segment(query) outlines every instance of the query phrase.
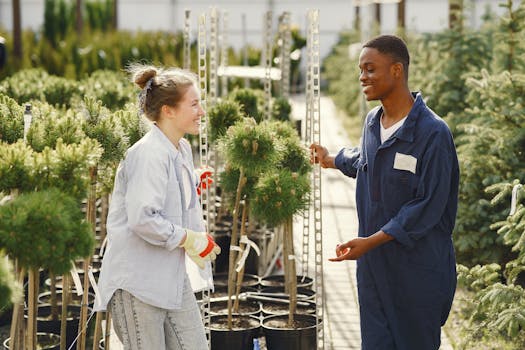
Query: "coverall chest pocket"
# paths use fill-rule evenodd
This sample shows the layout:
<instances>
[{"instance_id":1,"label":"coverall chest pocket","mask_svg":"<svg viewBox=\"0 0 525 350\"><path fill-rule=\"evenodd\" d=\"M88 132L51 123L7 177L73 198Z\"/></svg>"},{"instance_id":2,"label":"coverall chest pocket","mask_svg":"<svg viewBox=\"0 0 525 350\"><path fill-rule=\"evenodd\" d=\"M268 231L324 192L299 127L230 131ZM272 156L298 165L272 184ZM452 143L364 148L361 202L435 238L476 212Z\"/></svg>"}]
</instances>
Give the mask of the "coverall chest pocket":
<instances>
[{"instance_id":1,"label":"coverall chest pocket","mask_svg":"<svg viewBox=\"0 0 525 350\"><path fill-rule=\"evenodd\" d=\"M402 205L416 197L419 180L419 176L407 170L391 169L388 174L388 178L386 180L383 193L386 195L385 202L390 203L393 210L398 210Z\"/></svg>"}]
</instances>

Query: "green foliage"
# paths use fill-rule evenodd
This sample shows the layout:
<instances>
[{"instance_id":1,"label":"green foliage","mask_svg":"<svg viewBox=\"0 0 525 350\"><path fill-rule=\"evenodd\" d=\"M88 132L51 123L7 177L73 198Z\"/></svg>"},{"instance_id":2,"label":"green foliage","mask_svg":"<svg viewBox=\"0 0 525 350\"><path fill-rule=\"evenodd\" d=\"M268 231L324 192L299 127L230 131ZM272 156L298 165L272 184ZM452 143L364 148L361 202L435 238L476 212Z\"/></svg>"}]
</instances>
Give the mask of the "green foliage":
<instances>
[{"instance_id":1,"label":"green foliage","mask_svg":"<svg viewBox=\"0 0 525 350\"><path fill-rule=\"evenodd\" d=\"M482 69L480 79L467 79L467 86L470 91L466 101L469 106L457 117L469 123L458 124L458 134L456 138L460 160L461 175L458 216L456 228L457 235L455 241L459 260L469 264L495 262L505 264L512 255L503 244L500 237L489 226L493 223L503 220L508 209L505 205L490 205L490 195L483 190L489 186L510 179L525 180L525 133L521 125L525 125L525 75L505 72L491 75Z\"/></svg>"},{"instance_id":2,"label":"green foliage","mask_svg":"<svg viewBox=\"0 0 525 350\"><path fill-rule=\"evenodd\" d=\"M113 4L115 0L100 0L94 1L85 1L86 15L87 19L87 23L90 29L99 29L103 31L107 31L111 29L114 15L113 10Z\"/></svg>"},{"instance_id":3,"label":"green foliage","mask_svg":"<svg viewBox=\"0 0 525 350\"><path fill-rule=\"evenodd\" d=\"M24 109L13 99L0 93L0 140L9 143L13 143L22 138L23 138L23 115Z\"/></svg>"},{"instance_id":4,"label":"green foliage","mask_svg":"<svg viewBox=\"0 0 525 350\"><path fill-rule=\"evenodd\" d=\"M473 292L475 301L463 306L470 318L467 327L469 335L464 341L466 343L479 341L480 338L497 337L511 340L519 348L523 348L525 344L525 291L523 287L525 283L524 273L525 267L525 207L522 202L525 197L525 191L517 179L511 183L502 182L488 187L487 192L493 194L492 205L501 205L508 200L514 189L516 193L516 202L515 211L504 220L498 222L491 226L503 239L504 245L511 246L515 257L505 264L504 270L499 264L476 265L470 269L462 265L458 265L458 283Z\"/></svg>"},{"instance_id":5,"label":"green foliage","mask_svg":"<svg viewBox=\"0 0 525 350\"><path fill-rule=\"evenodd\" d=\"M0 142L0 192L9 193L14 190L25 191L33 189L32 161L33 157L33 152L31 148L25 145L22 141L18 141L18 142L11 144Z\"/></svg>"},{"instance_id":6,"label":"green foliage","mask_svg":"<svg viewBox=\"0 0 525 350\"><path fill-rule=\"evenodd\" d=\"M87 196L87 191L89 184L89 169L97 165L102 155L103 151L96 140L85 138L78 144L64 144L60 138L57 142L54 149L46 148L40 153L35 154L34 177L34 187L39 190L50 188L58 188L64 193L75 198L79 202Z\"/></svg>"},{"instance_id":7,"label":"green foliage","mask_svg":"<svg viewBox=\"0 0 525 350\"><path fill-rule=\"evenodd\" d=\"M224 171L221 172L219 176L219 183L222 190L228 202L230 209L234 209L234 204L235 196L239 182L240 171L239 169L235 169L230 166L226 164ZM248 176L246 176L246 182L243 187L241 193L241 198L249 198L253 197L254 188L256 183L258 179L258 174L251 174Z\"/></svg>"},{"instance_id":8,"label":"green foliage","mask_svg":"<svg viewBox=\"0 0 525 350\"><path fill-rule=\"evenodd\" d=\"M8 260L5 258L4 254L0 252L0 310L9 305L17 302L21 299L22 295L22 287L15 281L14 275L12 271L12 267Z\"/></svg>"},{"instance_id":9,"label":"green foliage","mask_svg":"<svg viewBox=\"0 0 525 350\"><path fill-rule=\"evenodd\" d=\"M257 124L255 120L251 118L246 118L239 122L229 128L225 136L219 140L219 148L224 159L235 169L243 169L247 175L260 173L273 165L278 156L271 131L267 126Z\"/></svg>"},{"instance_id":10,"label":"green foliage","mask_svg":"<svg viewBox=\"0 0 525 350\"><path fill-rule=\"evenodd\" d=\"M309 160L309 153L305 147L301 144L299 139L295 140L294 138L287 138L283 140L283 148L282 157L279 163L278 162L278 167L284 168L302 175L309 173L311 171L312 167Z\"/></svg>"},{"instance_id":11,"label":"green foliage","mask_svg":"<svg viewBox=\"0 0 525 350\"><path fill-rule=\"evenodd\" d=\"M292 108L291 105L287 99L283 97L278 97L273 99L272 106L272 119L279 121L290 121L290 117L292 112Z\"/></svg>"},{"instance_id":12,"label":"green foliage","mask_svg":"<svg viewBox=\"0 0 525 350\"><path fill-rule=\"evenodd\" d=\"M359 33L352 31L342 31L340 35L338 42L333 48L331 53L324 60L322 65L323 75L328 81L328 92L331 97L338 108L342 110L349 116L355 116L359 114L360 109L359 105L361 94L361 89L359 85L359 78L358 57L349 57L349 45L353 43L359 43Z\"/></svg>"},{"instance_id":13,"label":"green foliage","mask_svg":"<svg viewBox=\"0 0 525 350\"><path fill-rule=\"evenodd\" d=\"M86 136L82 130L78 119L72 110L68 110L63 112L54 108L45 102L35 102L32 107L32 114L33 116L31 126L28 131L27 138L27 142L35 151L40 152L46 147L54 148L60 138L65 144L78 143Z\"/></svg>"},{"instance_id":14,"label":"green foliage","mask_svg":"<svg viewBox=\"0 0 525 350\"><path fill-rule=\"evenodd\" d=\"M250 206L252 214L258 219L272 226L275 226L283 223L294 215L307 207L308 201L308 194L310 190L310 180L308 175L300 175L287 169L282 169L276 171L265 173L259 179L255 189L255 195Z\"/></svg>"},{"instance_id":15,"label":"green foliage","mask_svg":"<svg viewBox=\"0 0 525 350\"><path fill-rule=\"evenodd\" d=\"M21 141L11 144L0 142L0 192L9 193L14 190L21 192L40 190L52 187L59 188L65 193L80 200L86 197L86 192L88 184L88 169L98 163L103 152L96 140L85 138L77 144L65 144L59 138L53 149L46 147L40 153L35 152Z\"/></svg>"},{"instance_id":16,"label":"green foliage","mask_svg":"<svg viewBox=\"0 0 525 350\"><path fill-rule=\"evenodd\" d=\"M128 104L125 109L114 112L114 117L118 122L122 126L125 137L127 138L129 147L134 144L144 136L151 127L151 123L144 118L138 113L135 105Z\"/></svg>"},{"instance_id":17,"label":"green foliage","mask_svg":"<svg viewBox=\"0 0 525 350\"><path fill-rule=\"evenodd\" d=\"M500 4L500 6L506 8L507 15L502 18L499 24L499 30L495 33L494 58L494 62L493 66L495 71L519 71L523 72L525 69L525 45L521 45L525 39L525 3L522 2L515 6L515 1L511 0L507 0L505 4Z\"/></svg>"},{"instance_id":18,"label":"green foliage","mask_svg":"<svg viewBox=\"0 0 525 350\"><path fill-rule=\"evenodd\" d=\"M410 81L413 89L424 91L426 98L426 103L439 115L443 117L460 113L469 105L466 99L469 90L466 84L467 77L474 76L483 68L489 65L492 55L490 43L487 39L487 33L480 31L451 29L443 32L425 36L413 46L417 48L411 52L423 52L423 55L416 55L410 69ZM454 124L450 126L454 129Z\"/></svg>"},{"instance_id":19,"label":"green foliage","mask_svg":"<svg viewBox=\"0 0 525 350\"><path fill-rule=\"evenodd\" d=\"M9 78L3 80L0 84L0 93L5 94L21 104L35 100L44 100L43 89L44 91L44 84L49 76L50 75L41 69L27 69L18 72Z\"/></svg>"},{"instance_id":20,"label":"green foliage","mask_svg":"<svg viewBox=\"0 0 525 350\"><path fill-rule=\"evenodd\" d=\"M44 36L53 46L57 46L59 41L64 38L68 30L72 30L74 26L74 13L75 9L70 1L67 2L63 0L55 1L57 0L46 0L44 8L44 25L43 32Z\"/></svg>"},{"instance_id":21,"label":"green foliage","mask_svg":"<svg viewBox=\"0 0 525 350\"><path fill-rule=\"evenodd\" d=\"M128 80L125 75L120 72L111 71L106 69L107 70L98 70L94 72L87 78L80 82L85 96L88 96L100 101L107 108L111 110L116 110L124 108L127 103L134 102L136 95L136 91L133 86Z\"/></svg>"},{"instance_id":22,"label":"green foliage","mask_svg":"<svg viewBox=\"0 0 525 350\"><path fill-rule=\"evenodd\" d=\"M12 257L17 259L21 266L27 268L41 268L48 269L57 274L62 274L69 271L74 260L88 256L93 253L94 243L94 237L91 226L84 219L84 215L75 199L56 189L22 194L0 207L0 246L5 248L6 253Z\"/></svg>"},{"instance_id":23,"label":"green foliage","mask_svg":"<svg viewBox=\"0 0 525 350\"><path fill-rule=\"evenodd\" d=\"M85 97L84 100L83 110L84 120L82 124L82 129L87 136L98 141L104 150L100 161L104 162L115 163L119 161L123 158L124 153L128 147L128 142L123 129L118 120L118 115L112 114L104 107L102 106L101 102L89 97Z\"/></svg>"},{"instance_id":24,"label":"green foliage","mask_svg":"<svg viewBox=\"0 0 525 350\"><path fill-rule=\"evenodd\" d=\"M245 117L252 118L259 122L262 120L263 116L259 110L259 106L262 102L260 101L258 96L255 90L244 88L240 89L237 89L231 92L229 96L232 100L238 103Z\"/></svg>"},{"instance_id":25,"label":"green foliage","mask_svg":"<svg viewBox=\"0 0 525 350\"><path fill-rule=\"evenodd\" d=\"M276 136L275 140L279 152L279 156L275 166L280 169L285 168L293 172L303 175L311 171L312 167L309 158L309 152L302 144L301 140L298 135L296 130L290 122L276 121L265 121L262 124L270 129Z\"/></svg>"},{"instance_id":26,"label":"green foliage","mask_svg":"<svg viewBox=\"0 0 525 350\"><path fill-rule=\"evenodd\" d=\"M239 103L231 100L222 100L209 109L207 115L209 122L209 126L210 130L209 134L211 142L215 142L220 138L225 135L228 128L236 123L242 119L242 116Z\"/></svg>"},{"instance_id":27,"label":"green foliage","mask_svg":"<svg viewBox=\"0 0 525 350\"><path fill-rule=\"evenodd\" d=\"M63 106L69 109L73 98L79 95L79 86L77 82L64 78L51 75L40 69L30 69L20 71L0 83L0 92L7 95L22 104L36 100L43 101L47 101L48 103L57 107Z\"/></svg>"}]
</instances>

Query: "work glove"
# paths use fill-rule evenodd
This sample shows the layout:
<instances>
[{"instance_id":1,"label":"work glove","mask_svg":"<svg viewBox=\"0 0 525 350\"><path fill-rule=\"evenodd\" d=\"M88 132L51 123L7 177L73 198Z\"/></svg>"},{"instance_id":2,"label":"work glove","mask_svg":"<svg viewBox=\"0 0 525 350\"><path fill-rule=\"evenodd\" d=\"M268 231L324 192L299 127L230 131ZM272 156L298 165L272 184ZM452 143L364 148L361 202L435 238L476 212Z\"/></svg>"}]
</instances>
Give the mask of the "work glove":
<instances>
[{"instance_id":1,"label":"work glove","mask_svg":"<svg viewBox=\"0 0 525 350\"><path fill-rule=\"evenodd\" d=\"M187 229L186 230L186 238L183 244L180 246L183 247L190 258L202 269L204 269L205 263L207 261L211 261L215 260L217 255L220 254L221 250L219 246L215 242L211 236L205 232L197 232Z\"/></svg>"},{"instance_id":2,"label":"work glove","mask_svg":"<svg viewBox=\"0 0 525 350\"><path fill-rule=\"evenodd\" d=\"M197 193L200 197L202 191L208 188L213 182L212 176L213 174L213 169L208 167L204 167L206 168L200 168L196 170L197 174L199 178L199 183L197 187Z\"/></svg>"}]
</instances>

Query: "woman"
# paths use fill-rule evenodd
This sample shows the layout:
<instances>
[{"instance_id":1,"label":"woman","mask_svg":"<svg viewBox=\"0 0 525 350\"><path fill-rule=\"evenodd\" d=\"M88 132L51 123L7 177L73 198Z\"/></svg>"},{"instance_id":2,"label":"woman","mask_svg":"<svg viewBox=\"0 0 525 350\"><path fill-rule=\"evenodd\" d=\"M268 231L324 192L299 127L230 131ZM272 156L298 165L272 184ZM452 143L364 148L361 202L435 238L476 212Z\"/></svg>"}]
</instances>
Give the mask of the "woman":
<instances>
[{"instance_id":1,"label":"woman","mask_svg":"<svg viewBox=\"0 0 525 350\"><path fill-rule=\"evenodd\" d=\"M139 96L139 107L147 118L153 122L151 130L128 150L117 171L107 222L108 238L108 248L103 260L99 284L100 294L94 311L107 310L111 312L114 328L125 349L208 349L204 328L193 291L213 286L210 263L221 250L206 233L197 192L197 178L194 171L190 145L183 137L186 133L195 135L199 133L200 120L204 114L194 74L178 69L163 69L150 66L138 65L130 68L134 81L142 90Z\"/></svg>"}]
</instances>

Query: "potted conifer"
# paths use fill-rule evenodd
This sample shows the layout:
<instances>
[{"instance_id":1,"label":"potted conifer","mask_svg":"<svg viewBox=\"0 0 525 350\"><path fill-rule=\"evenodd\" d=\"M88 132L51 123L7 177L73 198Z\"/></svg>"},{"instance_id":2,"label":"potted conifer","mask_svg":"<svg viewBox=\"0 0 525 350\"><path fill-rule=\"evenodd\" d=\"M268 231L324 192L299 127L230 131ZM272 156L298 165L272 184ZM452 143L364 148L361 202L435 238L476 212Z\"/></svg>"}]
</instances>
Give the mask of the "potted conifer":
<instances>
[{"instance_id":1,"label":"potted conifer","mask_svg":"<svg viewBox=\"0 0 525 350\"><path fill-rule=\"evenodd\" d=\"M279 122L269 122L281 150L279 159L272 170L262 175L255 186L255 195L251 209L256 218L274 227L280 226L282 230L285 283L284 291L289 295L289 308L287 314L264 317L262 324L269 349L316 349L316 319L314 315L301 313L297 313L297 279L295 256L293 244L293 219L294 215L306 209L309 203L310 183L310 166L306 149L302 145L296 132L289 123Z\"/></svg>"}]
</instances>

